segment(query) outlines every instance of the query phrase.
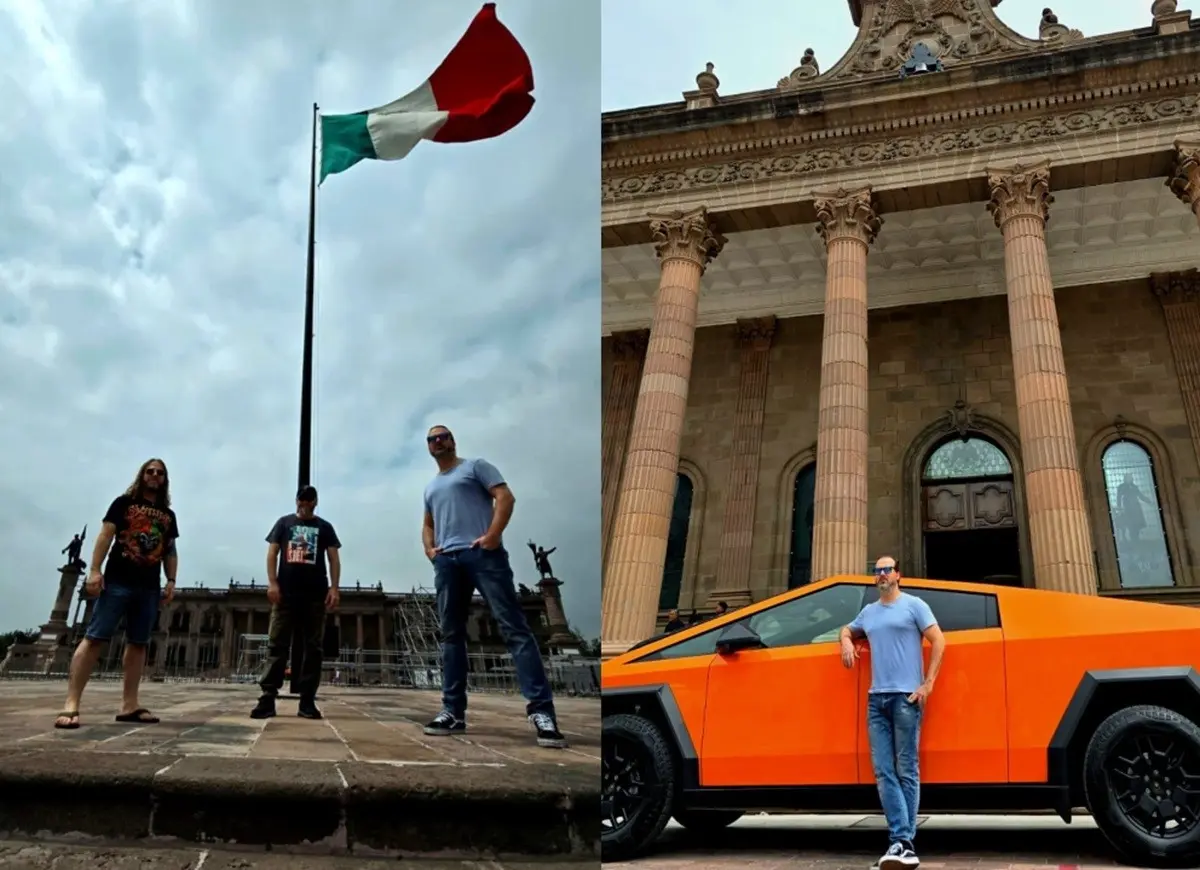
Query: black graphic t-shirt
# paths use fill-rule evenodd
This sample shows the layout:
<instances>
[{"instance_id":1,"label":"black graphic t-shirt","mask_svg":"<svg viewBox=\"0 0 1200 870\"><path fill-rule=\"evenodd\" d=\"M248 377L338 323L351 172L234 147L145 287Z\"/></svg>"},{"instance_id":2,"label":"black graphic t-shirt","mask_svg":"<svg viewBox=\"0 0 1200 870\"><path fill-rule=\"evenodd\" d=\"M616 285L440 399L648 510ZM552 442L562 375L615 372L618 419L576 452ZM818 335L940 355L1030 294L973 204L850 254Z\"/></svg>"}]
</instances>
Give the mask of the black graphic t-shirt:
<instances>
[{"instance_id":1,"label":"black graphic t-shirt","mask_svg":"<svg viewBox=\"0 0 1200 870\"><path fill-rule=\"evenodd\" d=\"M266 538L267 542L279 545L278 579L281 591L287 596L322 596L328 591L328 581L326 569L326 551L330 548L340 548L341 544L332 525L318 516L304 520L293 513L280 518Z\"/></svg>"},{"instance_id":2,"label":"black graphic t-shirt","mask_svg":"<svg viewBox=\"0 0 1200 870\"><path fill-rule=\"evenodd\" d=\"M170 551L179 533L176 515L172 509L147 501L123 495L113 501L103 519L104 523L111 523L117 528L104 570L105 582L140 588L156 588L160 585L162 561Z\"/></svg>"}]
</instances>

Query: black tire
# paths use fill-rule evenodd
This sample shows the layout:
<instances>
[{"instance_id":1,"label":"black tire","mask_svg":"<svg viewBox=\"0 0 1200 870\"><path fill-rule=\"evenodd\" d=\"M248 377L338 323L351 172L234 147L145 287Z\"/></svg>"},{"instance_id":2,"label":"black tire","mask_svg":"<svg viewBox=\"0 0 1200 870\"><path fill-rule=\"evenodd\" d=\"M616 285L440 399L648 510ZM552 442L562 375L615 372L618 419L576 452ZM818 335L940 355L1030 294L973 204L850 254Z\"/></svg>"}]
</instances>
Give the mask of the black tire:
<instances>
[{"instance_id":1,"label":"black tire","mask_svg":"<svg viewBox=\"0 0 1200 870\"><path fill-rule=\"evenodd\" d=\"M602 718L601 746L602 756L602 783L601 856L603 861L624 861L644 853L660 835L670 818L678 777L675 759L669 744L655 724L640 715L616 714Z\"/></svg>"},{"instance_id":2,"label":"black tire","mask_svg":"<svg viewBox=\"0 0 1200 870\"><path fill-rule=\"evenodd\" d=\"M705 833L718 831L728 827L737 821L745 814L741 810L732 810L684 809L680 808L674 810L672 815L676 822L686 829L700 833Z\"/></svg>"},{"instance_id":3,"label":"black tire","mask_svg":"<svg viewBox=\"0 0 1200 870\"><path fill-rule=\"evenodd\" d=\"M1101 831L1122 860L1140 867L1194 867L1200 864L1200 726L1186 717L1163 707L1143 705L1121 709L1103 721L1091 738L1084 757L1083 781L1087 806ZM1190 781L1191 796L1179 786Z\"/></svg>"}]
</instances>

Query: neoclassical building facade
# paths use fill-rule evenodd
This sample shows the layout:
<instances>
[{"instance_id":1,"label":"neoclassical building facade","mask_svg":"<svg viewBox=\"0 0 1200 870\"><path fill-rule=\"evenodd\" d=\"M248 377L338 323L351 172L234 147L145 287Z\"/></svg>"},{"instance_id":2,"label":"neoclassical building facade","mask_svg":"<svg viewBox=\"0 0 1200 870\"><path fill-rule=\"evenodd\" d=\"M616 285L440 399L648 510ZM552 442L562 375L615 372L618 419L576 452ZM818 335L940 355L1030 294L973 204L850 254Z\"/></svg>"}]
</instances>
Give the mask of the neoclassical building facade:
<instances>
[{"instance_id":1,"label":"neoclassical building facade","mask_svg":"<svg viewBox=\"0 0 1200 870\"><path fill-rule=\"evenodd\" d=\"M603 646L612 655L655 632L669 607L703 615L721 599L736 607L833 574L863 573L876 555L894 554L907 575L1009 583L1076 592L1200 603L1200 35L1200 22L1170 0L1148 1L1144 28L1088 37L1046 12L1037 39L1022 37L996 16L1000 0L848 0L859 34L845 56L824 71L811 51L770 90L724 96L711 63L677 103L605 114L603 118Z\"/></svg>"}]
</instances>

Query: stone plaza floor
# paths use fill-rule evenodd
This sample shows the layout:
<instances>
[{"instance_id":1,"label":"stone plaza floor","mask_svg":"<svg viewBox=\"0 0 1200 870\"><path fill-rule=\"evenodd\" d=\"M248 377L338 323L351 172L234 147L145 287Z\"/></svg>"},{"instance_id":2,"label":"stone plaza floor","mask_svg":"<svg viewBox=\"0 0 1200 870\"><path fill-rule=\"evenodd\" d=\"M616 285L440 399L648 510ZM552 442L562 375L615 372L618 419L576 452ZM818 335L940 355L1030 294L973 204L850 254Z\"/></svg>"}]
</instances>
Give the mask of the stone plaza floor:
<instances>
[{"instance_id":1,"label":"stone plaza floor","mask_svg":"<svg viewBox=\"0 0 1200 870\"><path fill-rule=\"evenodd\" d=\"M559 726L572 745L566 750L540 749L526 720L523 698L494 694L471 695L466 735L430 739L421 728L440 708L440 694L430 691L323 688L317 700L326 718L316 721L296 717L296 700L280 699L276 718L254 721L247 717L257 697L257 687L212 683L143 684L141 704L163 720L155 725L116 724L120 684L98 681L85 691L79 730L54 730L66 688L62 681L0 681L0 831L123 837L169 836L190 841L322 846L338 850L366 849L398 854L456 851L473 854L594 854L599 832L599 699L559 698Z\"/></svg>"}]
</instances>

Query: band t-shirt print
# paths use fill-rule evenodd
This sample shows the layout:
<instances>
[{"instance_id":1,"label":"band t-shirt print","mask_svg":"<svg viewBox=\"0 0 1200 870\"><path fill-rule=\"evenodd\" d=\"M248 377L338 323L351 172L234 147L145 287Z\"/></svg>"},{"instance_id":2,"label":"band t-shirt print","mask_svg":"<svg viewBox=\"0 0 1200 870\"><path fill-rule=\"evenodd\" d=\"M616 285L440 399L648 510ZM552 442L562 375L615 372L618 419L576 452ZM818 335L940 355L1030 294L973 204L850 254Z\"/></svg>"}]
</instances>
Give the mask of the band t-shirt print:
<instances>
[{"instance_id":1,"label":"band t-shirt print","mask_svg":"<svg viewBox=\"0 0 1200 870\"><path fill-rule=\"evenodd\" d=\"M266 538L268 543L278 544L280 551L278 565L278 581L283 592L288 595L323 596L328 588L326 565L326 553L329 548L340 548L341 544L332 524L318 516L304 519L292 514L279 518Z\"/></svg>"},{"instance_id":2,"label":"band t-shirt print","mask_svg":"<svg viewBox=\"0 0 1200 870\"><path fill-rule=\"evenodd\" d=\"M115 525L116 531L105 567L105 581L131 586L157 588L160 583L162 562L170 550L171 544L179 535L177 519L173 510L123 494L114 500L105 515L103 521Z\"/></svg>"}]
</instances>

